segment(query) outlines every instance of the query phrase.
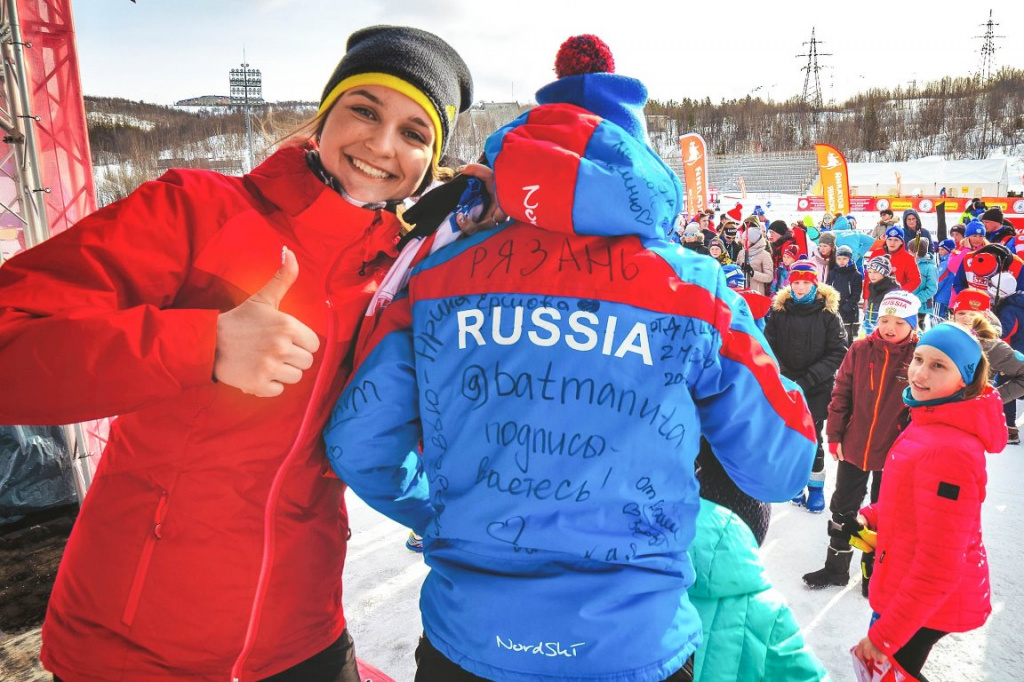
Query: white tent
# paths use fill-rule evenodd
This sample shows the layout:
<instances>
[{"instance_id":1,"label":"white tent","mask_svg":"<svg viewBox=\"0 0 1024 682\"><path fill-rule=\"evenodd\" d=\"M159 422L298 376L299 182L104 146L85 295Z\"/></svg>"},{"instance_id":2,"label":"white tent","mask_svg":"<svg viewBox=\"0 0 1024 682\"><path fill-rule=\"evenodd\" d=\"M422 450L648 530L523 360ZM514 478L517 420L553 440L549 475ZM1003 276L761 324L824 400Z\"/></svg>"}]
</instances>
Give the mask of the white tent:
<instances>
[{"instance_id":1,"label":"white tent","mask_svg":"<svg viewBox=\"0 0 1024 682\"><path fill-rule=\"evenodd\" d=\"M937 196L944 187L949 197L989 197L1006 196L1009 186L1007 158L999 159L961 160L926 159L895 163L849 163L848 168L851 196Z\"/></svg>"}]
</instances>

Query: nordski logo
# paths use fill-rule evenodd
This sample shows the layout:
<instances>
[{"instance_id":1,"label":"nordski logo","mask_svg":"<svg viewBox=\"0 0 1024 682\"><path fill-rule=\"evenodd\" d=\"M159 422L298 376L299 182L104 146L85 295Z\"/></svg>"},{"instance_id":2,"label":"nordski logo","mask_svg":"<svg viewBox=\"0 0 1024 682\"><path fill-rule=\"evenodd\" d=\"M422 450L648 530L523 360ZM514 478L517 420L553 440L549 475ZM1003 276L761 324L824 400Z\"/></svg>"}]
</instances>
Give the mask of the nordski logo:
<instances>
[{"instance_id":1,"label":"nordski logo","mask_svg":"<svg viewBox=\"0 0 1024 682\"><path fill-rule=\"evenodd\" d=\"M548 657L560 657L573 658L577 657L577 648L585 646L586 642L575 643L564 646L559 642L545 642L541 641L525 643L516 642L510 638L504 638L500 635L496 635L496 642L499 649L504 649L516 652L528 653Z\"/></svg>"}]
</instances>

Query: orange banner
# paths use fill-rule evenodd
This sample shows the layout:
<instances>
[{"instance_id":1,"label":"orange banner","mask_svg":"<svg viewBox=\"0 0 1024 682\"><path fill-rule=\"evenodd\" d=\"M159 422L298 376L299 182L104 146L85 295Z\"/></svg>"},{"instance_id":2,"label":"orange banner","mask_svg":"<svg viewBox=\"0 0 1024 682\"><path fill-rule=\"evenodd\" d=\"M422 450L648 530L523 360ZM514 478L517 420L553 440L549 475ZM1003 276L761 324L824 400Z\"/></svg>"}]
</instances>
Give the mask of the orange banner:
<instances>
[{"instance_id":1,"label":"orange banner","mask_svg":"<svg viewBox=\"0 0 1024 682\"><path fill-rule=\"evenodd\" d=\"M822 189L826 210L834 215L840 214L844 215L850 211L850 198L849 182L846 159L839 150L829 145L823 144L815 144L815 149L817 156L820 172Z\"/></svg>"},{"instance_id":2,"label":"orange banner","mask_svg":"<svg viewBox=\"0 0 1024 682\"><path fill-rule=\"evenodd\" d=\"M679 138L682 155L685 188L686 188L687 213L692 216L708 207L706 145L702 137L695 133L689 133Z\"/></svg>"}]
</instances>

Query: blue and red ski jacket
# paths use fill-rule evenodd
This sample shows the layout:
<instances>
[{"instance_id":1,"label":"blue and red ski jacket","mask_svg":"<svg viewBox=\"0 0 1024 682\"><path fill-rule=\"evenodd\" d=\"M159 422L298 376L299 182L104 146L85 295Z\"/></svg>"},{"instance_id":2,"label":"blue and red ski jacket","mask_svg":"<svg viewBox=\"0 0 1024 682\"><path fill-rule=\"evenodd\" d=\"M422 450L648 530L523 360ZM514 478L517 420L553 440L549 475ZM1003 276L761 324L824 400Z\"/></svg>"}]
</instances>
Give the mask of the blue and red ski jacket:
<instances>
[{"instance_id":1,"label":"blue and red ski jacket","mask_svg":"<svg viewBox=\"0 0 1024 682\"><path fill-rule=\"evenodd\" d=\"M719 263L671 244L666 238L682 202L679 180L647 145L618 126L571 104L537 106L490 137L485 151L495 172L498 202L513 219L505 226L458 241L425 257L413 268L408 288L385 309L362 344L357 369L334 410L325 437L334 470L369 504L422 534L429 572L420 595L423 626L432 644L445 656L475 675L494 680L602 680L654 682L677 671L700 644L701 624L686 595L695 575L687 554L700 505L693 464L703 434L737 485L759 500L788 500L806 484L815 450L814 426L797 385L781 378L776 361L742 298L727 288Z\"/></svg>"}]
</instances>

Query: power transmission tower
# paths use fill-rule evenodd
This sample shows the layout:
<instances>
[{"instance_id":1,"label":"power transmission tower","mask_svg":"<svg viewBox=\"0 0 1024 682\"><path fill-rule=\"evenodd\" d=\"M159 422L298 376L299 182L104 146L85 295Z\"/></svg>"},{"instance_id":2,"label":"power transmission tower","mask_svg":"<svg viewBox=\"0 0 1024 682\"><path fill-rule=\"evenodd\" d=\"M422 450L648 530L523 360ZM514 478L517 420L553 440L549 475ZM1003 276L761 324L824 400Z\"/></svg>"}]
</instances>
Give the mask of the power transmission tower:
<instances>
[{"instance_id":1,"label":"power transmission tower","mask_svg":"<svg viewBox=\"0 0 1024 682\"><path fill-rule=\"evenodd\" d=\"M803 45L809 45L808 53L796 55L799 57L807 57L807 64L801 69L805 74L803 90L803 100L811 105L813 109L820 110L823 106L823 95L820 82L820 72L821 68L818 63L818 56L832 56L832 53L818 53L818 45L823 44L815 38L815 27L812 27L812 36L810 42L804 42Z\"/></svg>"},{"instance_id":2,"label":"power transmission tower","mask_svg":"<svg viewBox=\"0 0 1024 682\"><path fill-rule=\"evenodd\" d=\"M992 13L991 9L987 23L980 25L986 28L984 36L975 36L975 38L983 38L984 40L980 55L980 63L977 75L982 83L987 83L993 76L995 72L995 53L998 48L995 45L995 38L1003 38L1006 36L998 36L994 35L994 27L1000 24L993 22Z\"/></svg>"}]
</instances>

